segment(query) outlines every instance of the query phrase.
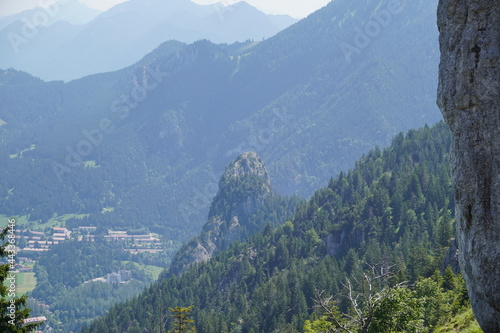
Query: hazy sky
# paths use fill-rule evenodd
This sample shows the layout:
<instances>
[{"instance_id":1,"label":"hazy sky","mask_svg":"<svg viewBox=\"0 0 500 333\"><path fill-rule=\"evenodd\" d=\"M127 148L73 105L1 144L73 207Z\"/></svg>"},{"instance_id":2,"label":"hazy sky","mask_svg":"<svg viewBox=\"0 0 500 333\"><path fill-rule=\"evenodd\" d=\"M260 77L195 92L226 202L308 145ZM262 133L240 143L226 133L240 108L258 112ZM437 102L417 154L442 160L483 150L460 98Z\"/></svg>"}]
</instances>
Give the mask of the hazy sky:
<instances>
[{"instance_id":1,"label":"hazy sky","mask_svg":"<svg viewBox=\"0 0 500 333\"><path fill-rule=\"evenodd\" d=\"M331 0L245 0L249 3L267 13L274 14L287 14L297 18L305 17L312 12L326 5ZM0 16L9 15L27 9L32 8L40 4L49 4L54 2L57 0L0 0ZM105 11L116 4L126 1L127 0L79 0L83 3L90 7ZM209 4L217 2L221 2L227 5L232 4L240 0L194 0L194 2L202 4Z\"/></svg>"}]
</instances>

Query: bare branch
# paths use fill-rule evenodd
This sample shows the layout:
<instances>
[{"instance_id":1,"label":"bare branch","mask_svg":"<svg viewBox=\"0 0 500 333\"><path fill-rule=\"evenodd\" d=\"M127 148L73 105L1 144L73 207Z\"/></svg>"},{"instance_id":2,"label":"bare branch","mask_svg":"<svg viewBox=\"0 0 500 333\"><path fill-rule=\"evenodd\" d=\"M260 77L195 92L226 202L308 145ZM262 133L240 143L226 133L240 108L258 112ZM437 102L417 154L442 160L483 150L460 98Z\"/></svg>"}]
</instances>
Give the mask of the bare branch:
<instances>
[{"instance_id":1,"label":"bare branch","mask_svg":"<svg viewBox=\"0 0 500 333\"><path fill-rule=\"evenodd\" d=\"M316 290L317 295L317 299L315 299L317 306L321 308L332 322L336 329L340 330L347 333L353 333L346 325L341 323L339 318L337 317L338 315L335 310L335 301L333 301L333 295L325 298L322 297L324 291L320 291Z\"/></svg>"},{"instance_id":2,"label":"bare branch","mask_svg":"<svg viewBox=\"0 0 500 333\"><path fill-rule=\"evenodd\" d=\"M352 310L352 314L346 313L340 314L336 311L334 296L324 297L322 292L317 292L318 298L315 300L318 308L321 308L335 327L335 332L351 332L349 330L367 332L371 324L374 320L376 311L383 303L395 290L406 286L406 282L401 282L389 288L386 281L393 276L390 270L394 267L386 264L378 265L366 265L370 268L362 276L359 280L353 276L349 278L342 284L345 290L343 297L347 299ZM347 319L348 323L342 323L340 319Z\"/></svg>"}]
</instances>

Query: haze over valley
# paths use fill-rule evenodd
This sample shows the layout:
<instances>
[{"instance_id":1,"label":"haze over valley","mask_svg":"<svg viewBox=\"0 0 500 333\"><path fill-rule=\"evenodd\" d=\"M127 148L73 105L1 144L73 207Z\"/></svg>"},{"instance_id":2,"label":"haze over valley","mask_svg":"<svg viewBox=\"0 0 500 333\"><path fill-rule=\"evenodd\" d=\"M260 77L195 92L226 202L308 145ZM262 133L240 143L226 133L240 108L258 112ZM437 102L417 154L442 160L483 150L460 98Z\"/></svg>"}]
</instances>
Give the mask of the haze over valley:
<instances>
[{"instance_id":1,"label":"haze over valley","mask_svg":"<svg viewBox=\"0 0 500 333\"><path fill-rule=\"evenodd\" d=\"M345 293L346 282L365 278L379 266L389 270L375 292L392 300L400 299L407 312L379 312L371 325L373 331L447 332L452 323L479 333L453 251L455 202L451 185L449 157L452 138L436 102L440 56L436 18L437 0L337 0L327 3L313 2L308 6L291 3L290 8L305 15L284 15L286 5L244 1L213 3L185 0L129 0L101 10L88 1L64 0L43 7L6 5L4 10L19 11L0 18L0 226L9 226L15 219L19 293L28 295L27 304L43 332L183 332L168 308L189 314L198 332L318 332L335 322L328 314L356 311L346 298L330 313L319 298ZM358 325L343 315L341 325ZM369 311L365 302L358 311ZM361 285L352 286L361 293Z\"/></svg>"}]
</instances>

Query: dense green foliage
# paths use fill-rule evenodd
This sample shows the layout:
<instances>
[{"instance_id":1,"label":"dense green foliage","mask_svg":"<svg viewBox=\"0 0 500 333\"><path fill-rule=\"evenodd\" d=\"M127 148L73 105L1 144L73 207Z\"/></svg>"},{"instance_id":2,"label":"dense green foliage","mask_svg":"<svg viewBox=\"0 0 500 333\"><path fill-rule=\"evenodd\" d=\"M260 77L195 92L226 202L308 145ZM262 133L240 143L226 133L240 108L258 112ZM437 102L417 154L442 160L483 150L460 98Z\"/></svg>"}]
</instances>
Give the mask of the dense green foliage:
<instances>
[{"instance_id":1,"label":"dense green foliage","mask_svg":"<svg viewBox=\"0 0 500 333\"><path fill-rule=\"evenodd\" d=\"M105 276L109 273L115 272L122 269L130 269L134 274L134 278L145 281L145 277L140 275L136 266L130 263L126 267L120 262L135 259L133 255L106 241L86 242L68 241L53 247L45 256L39 259L34 267L38 282L35 290L33 291L32 296L41 300L52 302L55 298L59 298L68 289L74 288L92 279Z\"/></svg>"},{"instance_id":2,"label":"dense green foliage","mask_svg":"<svg viewBox=\"0 0 500 333\"><path fill-rule=\"evenodd\" d=\"M217 236L211 235L210 241L215 247L215 253L228 248L231 242L243 242L256 233L261 230L267 225L271 225L275 226L280 224L287 218L292 215L295 208L302 201L297 197L283 197L274 193L268 193L255 208L250 214L245 214L244 209L241 205L249 197L241 196L240 189L230 186L237 191L228 196L220 191L218 196L213 201L217 204L215 209L213 204L211 210L211 218L216 218L217 227L219 228ZM162 276L167 276L180 273L193 262L193 252L195 252L199 244L207 245L206 244L209 233L214 231L209 229L214 225L209 222L204 227L201 234L187 242L178 250L173 259L168 271L164 271ZM231 223L233 215L238 217L238 225L237 230L231 230ZM237 208L236 202L240 203ZM219 201L222 195L222 201Z\"/></svg>"},{"instance_id":3,"label":"dense green foliage","mask_svg":"<svg viewBox=\"0 0 500 333\"><path fill-rule=\"evenodd\" d=\"M363 332L378 333L395 332L434 332L436 327L447 323L453 318L470 310L470 305L466 291L465 283L462 277L454 274L450 267L446 267L443 277L437 270L431 277L425 278L421 277L414 285L408 286L405 282L392 285L400 276L394 276L390 279L386 279L382 276L376 276L370 280L369 289L364 286L358 287L359 291L347 287L337 296L316 300L320 309L317 314L318 318L312 321L306 320L304 327L304 333ZM346 298L348 302L346 311L341 313L336 305Z\"/></svg>"},{"instance_id":4,"label":"dense green foliage","mask_svg":"<svg viewBox=\"0 0 500 333\"><path fill-rule=\"evenodd\" d=\"M140 261L142 255L133 255L120 249L119 245L106 241L98 239L94 242L67 241L53 247L35 263L34 269L37 279L37 286L29 295L39 301L50 306L50 314L43 309L36 311L38 315L45 315L48 319L47 323L57 332L67 332L77 330L89 322L94 318L103 314L115 303L129 299L136 295L151 282L152 278L137 267L132 261ZM132 280L125 284L111 284L103 282L88 282L93 279L108 276L106 275L120 270L127 270L131 271Z\"/></svg>"},{"instance_id":5,"label":"dense green foliage","mask_svg":"<svg viewBox=\"0 0 500 333\"><path fill-rule=\"evenodd\" d=\"M102 282L95 282L84 284L75 288L67 290L51 304L50 309L51 313L47 313L46 309L41 308L32 312L35 314L43 315L47 317L46 323L53 328L53 332L59 332L63 333L73 331L77 331L84 326L89 324L97 317L106 313L108 309L117 303L123 302L132 298L140 293L144 288L148 286L147 282L137 280L133 280L126 284L110 284Z\"/></svg>"},{"instance_id":6,"label":"dense green foliage","mask_svg":"<svg viewBox=\"0 0 500 333\"><path fill-rule=\"evenodd\" d=\"M158 311L164 306L180 306L195 305L194 318L199 332L299 332L311 314L317 289L333 296L342 291L342 283L346 277L359 276L365 263L394 265L393 269L400 280L408 280L410 284L417 282L416 294L425 296L425 282L418 282L420 277L431 277L440 266L447 240L453 236L453 199L449 175L448 153L450 146L450 134L446 126L441 123L432 128L427 127L396 136L391 147L382 151L377 148L361 159L353 170L330 181L329 186L316 192L308 203L299 206L293 219L276 228L269 226L246 242L233 244L206 263L195 265L181 276L162 279L135 299L114 308L105 316L95 322L82 332L125 332L132 322L137 321L140 327L148 328L153 319L163 315ZM435 311L438 292L428 292L429 310L442 321L443 317ZM437 321L427 314L424 328L430 328ZM345 311L348 304L340 303L340 310ZM440 283L433 290L440 290Z\"/></svg>"}]
</instances>

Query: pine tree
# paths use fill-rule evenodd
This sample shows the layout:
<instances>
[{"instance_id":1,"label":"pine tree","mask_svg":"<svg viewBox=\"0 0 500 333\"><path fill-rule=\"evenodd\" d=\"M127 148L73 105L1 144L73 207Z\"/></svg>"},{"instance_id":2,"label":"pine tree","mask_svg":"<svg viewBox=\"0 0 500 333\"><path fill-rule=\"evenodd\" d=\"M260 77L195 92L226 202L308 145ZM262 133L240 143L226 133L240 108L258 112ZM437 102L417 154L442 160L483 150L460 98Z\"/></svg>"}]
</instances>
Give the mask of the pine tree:
<instances>
[{"instance_id":1,"label":"pine tree","mask_svg":"<svg viewBox=\"0 0 500 333\"><path fill-rule=\"evenodd\" d=\"M194 321L190 317L190 313L193 307L194 306L190 306L185 308L184 307L168 308L172 313L171 315L174 319L174 329L169 331L169 333L196 333L196 329L194 326Z\"/></svg>"}]
</instances>

